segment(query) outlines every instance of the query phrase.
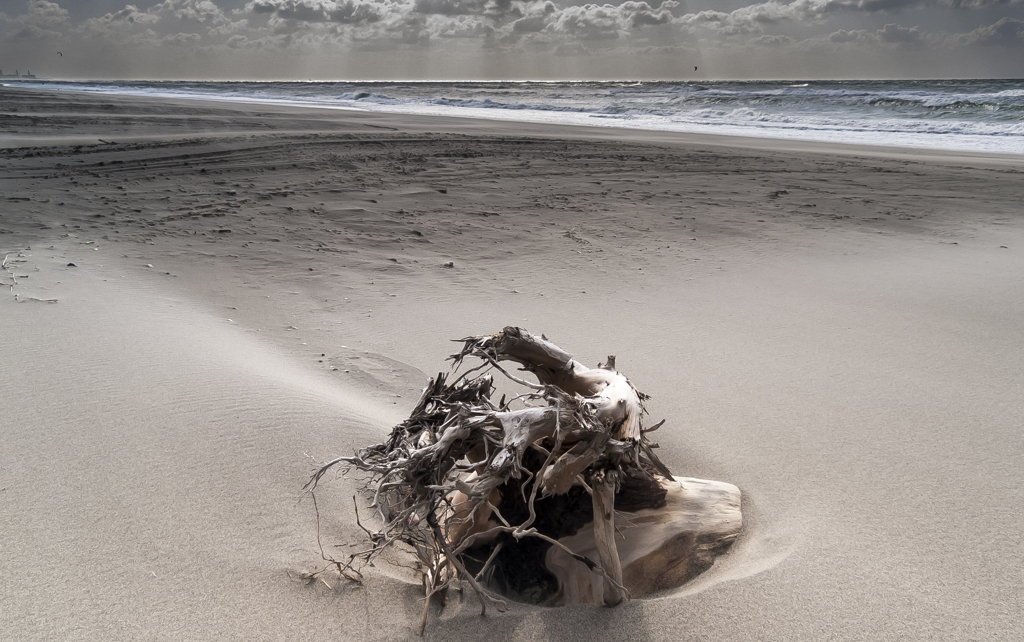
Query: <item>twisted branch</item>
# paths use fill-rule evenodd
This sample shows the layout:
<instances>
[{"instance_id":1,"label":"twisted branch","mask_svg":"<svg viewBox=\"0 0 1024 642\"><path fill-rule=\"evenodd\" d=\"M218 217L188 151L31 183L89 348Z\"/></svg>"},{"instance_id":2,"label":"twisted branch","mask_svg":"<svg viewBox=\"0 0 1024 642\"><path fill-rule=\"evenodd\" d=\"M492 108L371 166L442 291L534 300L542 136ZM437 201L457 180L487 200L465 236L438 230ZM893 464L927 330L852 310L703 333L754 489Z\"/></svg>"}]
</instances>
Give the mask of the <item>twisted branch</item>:
<instances>
[{"instance_id":1,"label":"twisted branch","mask_svg":"<svg viewBox=\"0 0 1024 642\"><path fill-rule=\"evenodd\" d=\"M416 548L428 596L443 595L452 582L465 580L471 584L485 613L487 603L505 605L476 582L494 562L500 549L529 536L561 548L602 578L613 594L629 597L621 583L617 552L602 550L602 565L570 551L550 533L538 528L536 502L580 486L593 495L596 480L614 494L616 481L628 473L635 477L669 473L652 452L641 425L644 398L614 366L614 356L598 369L588 369L545 338L538 338L519 328L509 327L497 334L464 338L462 350L451 357L457 367L468 357L482 362L447 385L444 372L431 379L408 419L394 427L386 441L361 449L354 456L338 457L318 468L304 488L313 494L327 472L336 467L365 474L365 488L380 519L379 531L372 532L356 519L373 546L349 558L367 564L398 540ZM529 391L495 405L490 398L494 382L489 370L495 370ZM465 567L467 550L499 539L476 578ZM536 385L509 373L499 362L513 361L538 378ZM516 502L513 514L527 514L518 524L499 511L504 502ZM512 402L543 401L545 406L510 409ZM470 379L468 375L483 369L484 373ZM427 609L425 605L421 626L425 626ZM540 454L527 458L530 449ZM610 533L614 524L602 525Z\"/></svg>"}]
</instances>

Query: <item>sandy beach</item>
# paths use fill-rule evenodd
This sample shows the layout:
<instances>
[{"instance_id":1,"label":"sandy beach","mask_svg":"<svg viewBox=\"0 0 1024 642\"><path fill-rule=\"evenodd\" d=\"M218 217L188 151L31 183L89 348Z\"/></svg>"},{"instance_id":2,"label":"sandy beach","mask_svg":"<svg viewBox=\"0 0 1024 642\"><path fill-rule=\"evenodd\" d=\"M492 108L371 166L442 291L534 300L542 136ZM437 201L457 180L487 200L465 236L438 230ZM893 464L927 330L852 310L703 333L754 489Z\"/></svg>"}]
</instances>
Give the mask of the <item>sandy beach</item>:
<instances>
[{"instance_id":1,"label":"sandy beach","mask_svg":"<svg viewBox=\"0 0 1024 642\"><path fill-rule=\"evenodd\" d=\"M417 638L423 591L410 570L378 563L360 586L337 580L303 582L298 575L322 567L314 508L301 489L318 463L378 441L410 411L428 377L445 368L455 339L517 325L545 335L590 365L613 353L620 369L647 395L663 461L678 475L726 481L743 491L744 533L728 554L689 586L614 608L516 606L483 618L471 593L453 599L425 630L430 640L1007 640L1019 637L1024 557L1021 468L1024 461L1024 157L918 151L219 102L132 98L0 88L0 281L2 446L0 450L0 627L11 640L396 640ZM338 477L318 493L323 548L344 551L361 537L351 508L355 481Z\"/></svg>"}]
</instances>

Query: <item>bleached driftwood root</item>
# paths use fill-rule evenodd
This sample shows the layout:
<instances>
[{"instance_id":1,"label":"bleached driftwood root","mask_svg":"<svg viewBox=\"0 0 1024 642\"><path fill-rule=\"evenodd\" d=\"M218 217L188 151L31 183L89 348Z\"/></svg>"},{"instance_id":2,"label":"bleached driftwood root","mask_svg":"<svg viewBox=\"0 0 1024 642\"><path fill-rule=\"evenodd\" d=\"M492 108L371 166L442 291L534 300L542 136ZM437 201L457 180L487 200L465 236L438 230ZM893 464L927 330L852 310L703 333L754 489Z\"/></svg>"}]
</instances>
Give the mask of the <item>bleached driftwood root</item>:
<instances>
[{"instance_id":1,"label":"bleached driftwood root","mask_svg":"<svg viewBox=\"0 0 1024 642\"><path fill-rule=\"evenodd\" d=\"M367 531L372 546L343 560L328 559L346 578L359 579L358 568L398 541L417 551L427 595L442 600L452 582L468 582L477 595L484 614L488 605L506 606L499 593L537 603L562 604L588 602L613 606L630 597L677 585L727 547L739 530L738 490L720 483L714 492L679 485L654 453L646 434L662 426L643 427L644 396L615 367L614 355L596 368L587 368L550 341L511 326L499 333L465 338L460 352L452 356L457 370L469 357L480 362L450 382L444 373L431 380L409 418L394 428L386 441L322 465L306 487L312 492L328 470L337 465L368 474L366 490L381 527L377 532ZM527 390L510 400L492 401L493 379L488 370L496 370ZM507 371L502 362L513 362L537 378L536 384ZM428 615L429 600L424 610L420 633Z\"/></svg>"}]
</instances>

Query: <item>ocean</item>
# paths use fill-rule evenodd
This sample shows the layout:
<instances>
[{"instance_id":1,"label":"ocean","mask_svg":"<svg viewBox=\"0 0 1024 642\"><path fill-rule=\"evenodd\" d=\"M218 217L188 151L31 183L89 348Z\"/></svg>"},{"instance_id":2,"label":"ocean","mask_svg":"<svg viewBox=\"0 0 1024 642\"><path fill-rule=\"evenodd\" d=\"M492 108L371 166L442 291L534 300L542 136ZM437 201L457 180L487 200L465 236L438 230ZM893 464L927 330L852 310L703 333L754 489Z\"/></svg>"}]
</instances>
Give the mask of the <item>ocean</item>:
<instances>
[{"instance_id":1,"label":"ocean","mask_svg":"<svg viewBox=\"0 0 1024 642\"><path fill-rule=\"evenodd\" d=\"M10 81L3 84L41 89L308 105L384 112L456 116L766 138L1016 154L1024 154L1024 80L1010 80L619 82L210 82L166 81Z\"/></svg>"}]
</instances>

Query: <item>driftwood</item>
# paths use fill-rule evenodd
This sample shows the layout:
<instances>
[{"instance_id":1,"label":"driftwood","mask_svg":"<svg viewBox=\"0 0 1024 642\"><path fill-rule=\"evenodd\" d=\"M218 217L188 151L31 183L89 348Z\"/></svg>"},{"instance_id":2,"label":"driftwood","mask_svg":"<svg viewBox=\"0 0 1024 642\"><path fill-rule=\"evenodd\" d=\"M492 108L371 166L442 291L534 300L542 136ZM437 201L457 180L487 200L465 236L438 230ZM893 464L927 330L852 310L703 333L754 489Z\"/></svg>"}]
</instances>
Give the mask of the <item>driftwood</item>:
<instances>
[{"instance_id":1,"label":"driftwood","mask_svg":"<svg viewBox=\"0 0 1024 642\"><path fill-rule=\"evenodd\" d=\"M739 489L727 483L678 477L673 480L659 479L666 492L664 507L619 513L621 518L616 520L617 544L622 570L622 583L634 598L679 586L708 569L717 556L725 552L737 537L742 525ZM558 578L559 592L547 602L554 605L607 602L607 588L599 577L586 572L586 567L560 548L552 547L546 554L545 567ZM582 556L593 556L600 550L593 530L583 527L577 534L558 540L567 548Z\"/></svg>"},{"instance_id":2,"label":"driftwood","mask_svg":"<svg viewBox=\"0 0 1024 642\"><path fill-rule=\"evenodd\" d=\"M740 522L738 490L728 485L686 480L682 487L656 456L647 435L665 422L644 428L644 396L615 367L614 355L595 369L585 367L552 342L512 326L498 334L463 338L461 351L452 356L455 373L432 378L409 418L394 428L387 440L321 466L306 487L312 492L328 471L336 466L367 473L366 491L381 528L374 533L365 528L371 547L344 560L329 560L347 578L359 580L359 568L399 541L415 549L424 580L425 593L443 603L449 585L464 581L474 589L484 614L489 604L504 609L504 597L551 605L588 602L613 606L631 597L678 585L703 568L737 536ZM527 390L512 399L493 402L493 369ZM503 363L512 362L538 379L536 384L509 372ZM467 358L479 363L456 377ZM423 610L421 633L429 610L430 599Z\"/></svg>"}]
</instances>

